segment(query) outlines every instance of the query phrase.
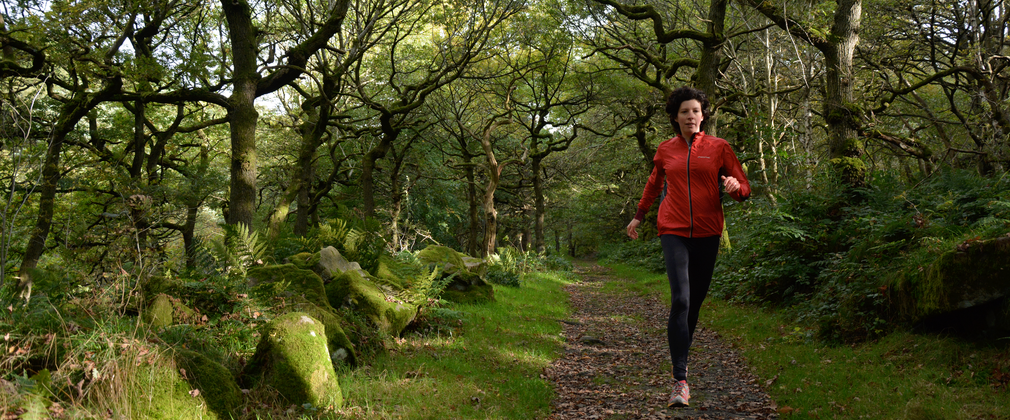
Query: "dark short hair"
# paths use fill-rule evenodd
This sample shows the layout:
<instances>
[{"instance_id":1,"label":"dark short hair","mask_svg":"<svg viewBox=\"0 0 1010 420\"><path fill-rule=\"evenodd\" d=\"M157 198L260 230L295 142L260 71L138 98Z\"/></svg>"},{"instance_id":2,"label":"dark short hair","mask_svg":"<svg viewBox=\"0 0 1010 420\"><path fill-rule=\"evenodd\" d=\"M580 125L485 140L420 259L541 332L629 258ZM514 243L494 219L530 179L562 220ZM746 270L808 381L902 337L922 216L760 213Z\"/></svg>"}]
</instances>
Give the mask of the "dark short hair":
<instances>
[{"instance_id":1,"label":"dark short hair","mask_svg":"<svg viewBox=\"0 0 1010 420\"><path fill-rule=\"evenodd\" d=\"M675 89L667 98L665 109L669 117L674 130L677 134L681 134L679 125L676 121L676 117L683 102L690 100L697 100L700 102L703 115L703 120L699 126L700 130L704 130L710 116L709 109L710 103L706 95L702 90L687 86Z\"/></svg>"}]
</instances>

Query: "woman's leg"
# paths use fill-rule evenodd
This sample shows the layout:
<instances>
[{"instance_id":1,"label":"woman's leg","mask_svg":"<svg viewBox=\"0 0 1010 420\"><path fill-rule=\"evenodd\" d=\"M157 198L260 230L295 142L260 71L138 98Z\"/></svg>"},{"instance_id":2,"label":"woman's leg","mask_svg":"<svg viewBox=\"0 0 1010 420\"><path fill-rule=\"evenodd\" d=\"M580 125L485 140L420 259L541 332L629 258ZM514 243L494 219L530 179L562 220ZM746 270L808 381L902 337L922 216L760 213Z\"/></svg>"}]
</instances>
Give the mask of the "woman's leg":
<instances>
[{"instance_id":1,"label":"woman's leg","mask_svg":"<svg viewBox=\"0 0 1010 420\"><path fill-rule=\"evenodd\" d=\"M691 344L701 305L706 296L711 280L716 255L718 251L719 237L707 238L686 238L673 235L662 235L661 239L671 290L671 308L668 324L668 344L670 348L674 379L679 380L686 380L688 351Z\"/></svg>"}]
</instances>

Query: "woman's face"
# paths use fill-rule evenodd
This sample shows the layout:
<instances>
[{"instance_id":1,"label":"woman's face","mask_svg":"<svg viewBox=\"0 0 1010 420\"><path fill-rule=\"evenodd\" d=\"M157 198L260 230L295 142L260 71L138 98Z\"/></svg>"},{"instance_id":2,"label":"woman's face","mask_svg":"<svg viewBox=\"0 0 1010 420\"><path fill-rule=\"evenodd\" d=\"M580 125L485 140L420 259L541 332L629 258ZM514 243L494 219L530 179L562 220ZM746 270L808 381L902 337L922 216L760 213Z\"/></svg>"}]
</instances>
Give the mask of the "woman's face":
<instances>
[{"instance_id":1,"label":"woman's face","mask_svg":"<svg viewBox=\"0 0 1010 420\"><path fill-rule=\"evenodd\" d=\"M700 131L701 124L704 119L701 103L697 100L692 99L682 102L675 120L679 126L681 135L687 138L691 138L696 132Z\"/></svg>"}]
</instances>

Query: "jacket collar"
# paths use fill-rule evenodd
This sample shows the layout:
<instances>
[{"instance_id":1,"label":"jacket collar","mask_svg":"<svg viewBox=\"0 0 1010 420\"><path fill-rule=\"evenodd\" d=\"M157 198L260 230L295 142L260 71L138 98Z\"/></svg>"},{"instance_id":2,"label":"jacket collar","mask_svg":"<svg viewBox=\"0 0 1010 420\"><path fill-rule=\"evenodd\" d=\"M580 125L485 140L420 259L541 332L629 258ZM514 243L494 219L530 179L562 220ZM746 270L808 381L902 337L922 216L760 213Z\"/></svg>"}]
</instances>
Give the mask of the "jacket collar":
<instances>
[{"instance_id":1,"label":"jacket collar","mask_svg":"<svg viewBox=\"0 0 1010 420\"><path fill-rule=\"evenodd\" d=\"M686 144L690 145L694 143L696 141L703 139L706 135L704 131L699 131L697 132L696 132L693 139L691 139L690 143L682 134L678 135L678 137L684 140Z\"/></svg>"}]
</instances>

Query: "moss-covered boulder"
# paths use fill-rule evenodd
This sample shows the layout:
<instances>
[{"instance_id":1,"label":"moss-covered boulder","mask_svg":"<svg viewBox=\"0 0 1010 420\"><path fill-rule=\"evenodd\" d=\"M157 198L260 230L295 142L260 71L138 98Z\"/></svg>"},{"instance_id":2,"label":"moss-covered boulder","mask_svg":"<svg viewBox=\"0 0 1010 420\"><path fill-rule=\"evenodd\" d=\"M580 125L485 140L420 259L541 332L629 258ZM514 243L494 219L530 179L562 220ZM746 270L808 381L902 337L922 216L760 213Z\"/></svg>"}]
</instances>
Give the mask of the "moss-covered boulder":
<instances>
[{"instance_id":1,"label":"moss-covered boulder","mask_svg":"<svg viewBox=\"0 0 1010 420\"><path fill-rule=\"evenodd\" d=\"M353 271L357 272L361 275L367 277L368 273L363 270L358 262L352 262L347 260L336 248L329 246L320 250L319 255L319 267L323 270L327 272L333 277L337 276L342 273L349 271Z\"/></svg>"},{"instance_id":2,"label":"moss-covered boulder","mask_svg":"<svg viewBox=\"0 0 1010 420\"><path fill-rule=\"evenodd\" d=\"M448 247L436 245L430 245L417 253L417 258L423 263L431 265L437 265L448 271L455 267L466 267L464 260L465 255Z\"/></svg>"},{"instance_id":3,"label":"moss-covered boulder","mask_svg":"<svg viewBox=\"0 0 1010 420\"><path fill-rule=\"evenodd\" d=\"M481 303L495 301L493 285L478 275L466 272L457 272L455 275L440 295L441 298L452 302L463 303Z\"/></svg>"},{"instance_id":4,"label":"moss-covered boulder","mask_svg":"<svg viewBox=\"0 0 1010 420\"><path fill-rule=\"evenodd\" d=\"M247 366L246 375L256 379L277 391L291 403L301 405L307 403L319 408L336 408L342 405L342 396L337 377L330 359L327 343L327 337L323 323L304 312L293 312L276 318L264 327L261 338L251 362Z\"/></svg>"},{"instance_id":5,"label":"moss-covered boulder","mask_svg":"<svg viewBox=\"0 0 1010 420\"><path fill-rule=\"evenodd\" d=\"M201 319L201 315L184 304L178 299L166 294L158 294L150 301L142 314L142 320L152 327L164 327L176 324L189 324L196 323Z\"/></svg>"},{"instance_id":6,"label":"moss-covered boulder","mask_svg":"<svg viewBox=\"0 0 1010 420\"><path fill-rule=\"evenodd\" d=\"M927 317L980 306L1010 296L1010 237L1002 237L997 239L967 242L960 245L954 250L944 253L925 269L907 274L894 285L904 312L914 320L920 320Z\"/></svg>"},{"instance_id":7,"label":"moss-covered boulder","mask_svg":"<svg viewBox=\"0 0 1010 420\"><path fill-rule=\"evenodd\" d=\"M343 323L340 317L328 308L321 307L309 302L304 302L290 306L293 312L302 312L306 313L315 319L323 323L327 339L327 345L330 358L335 367L340 365L357 366L356 352L352 343L345 332L342 325Z\"/></svg>"},{"instance_id":8,"label":"moss-covered boulder","mask_svg":"<svg viewBox=\"0 0 1010 420\"><path fill-rule=\"evenodd\" d=\"M365 278L355 271L346 271L327 285L327 296L333 307L348 306L354 310L367 316L380 331L397 337L417 315L418 309L415 305L400 301L389 291Z\"/></svg>"},{"instance_id":9,"label":"moss-covered boulder","mask_svg":"<svg viewBox=\"0 0 1010 420\"><path fill-rule=\"evenodd\" d=\"M487 265L484 260L467 256L448 247L432 245L427 247L418 253L418 259L427 264L433 264L442 267L444 277L452 276L449 283L439 297L450 301L462 303L473 303L493 301L494 297L493 285L486 281Z\"/></svg>"},{"instance_id":10,"label":"moss-covered boulder","mask_svg":"<svg viewBox=\"0 0 1010 420\"><path fill-rule=\"evenodd\" d=\"M230 371L222 365L199 353L184 349L177 349L173 352L176 364L180 369L180 373L187 382L204 397L210 410L223 419L232 418L242 404L242 393Z\"/></svg>"},{"instance_id":11,"label":"moss-covered boulder","mask_svg":"<svg viewBox=\"0 0 1010 420\"><path fill-rule=\"evenodd\" d=\"M320 306L324 307L329 305L322 279L312 271L299 268L293 264L285 264L257 267L249 270L247 276L249 283L260 297L299 297Z\"/></svg>"},{"instance_id":12,"label":"moss-covered boulder","mask_svg":"<svg viewBox=\"0 0 1010 420\"><path fill-rule=\"evenodd\" d=\"M89 393L100 407L105 407L118 418L169 420L186 419L219 419L224 420L234 418L236 413L219 414L212 410L204 392L192 387L183 376L183 369L167 351L138 343L124 348L116 361L105 366L89 386Z\"/></svg>"},{"instance_id":13,"label":"moss-covered boulder","mask_svg":"<svg viewBox=\"0 0 1010 420\"><path fill-rule=\"evenodd\" d=\"M319 262L319 253L302 252L289 257L285 261L285 263L290 263L295 265L296 267L316 271L315 268ZM318 273L323 278L322 274Z\"/></svg>"}]
</instances>

